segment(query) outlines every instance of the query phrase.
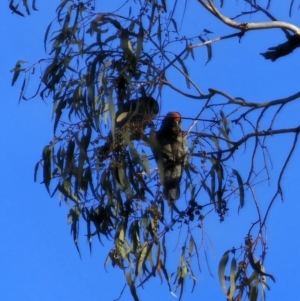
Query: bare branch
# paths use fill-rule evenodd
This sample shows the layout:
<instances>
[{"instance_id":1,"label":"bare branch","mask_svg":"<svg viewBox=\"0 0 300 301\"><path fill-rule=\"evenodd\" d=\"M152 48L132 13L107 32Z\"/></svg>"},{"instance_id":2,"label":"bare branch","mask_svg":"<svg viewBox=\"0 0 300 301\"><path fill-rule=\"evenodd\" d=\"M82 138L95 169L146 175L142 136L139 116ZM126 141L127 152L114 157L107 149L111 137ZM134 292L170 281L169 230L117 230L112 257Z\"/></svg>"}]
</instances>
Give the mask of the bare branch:
<instances>
[{"instance_id":1,"label":"bare branch","mask_svg":"<svg viewBox=\"0 0 300 301\"><path fill-rule=\"evenodd\" d=\"M282 193L281 182L285 170L287 166L296 147L298 139L299 134L299 130L298 132L296 132L294 140L293 145L288 155L281 171L278 180L278 188L269 205L265 215L264 219L262 223L262 227L265 225L269 212L275 200L279 193L281 196L283 201Z\"/></svg>"},{"instance_id":2,"label":"bare branch","mask_svg":"<svg viewBox=\"0 0 300 301\"><path fill-rule=\"evenodd\" d=\"M264 102L250 102L237 98L235 98L229 95L222 91L211 88L210 87L209 92L213 94L218 94L223 96L229 100L229 103L236 104L246 107L260 108L273 106L283 104L285 104L296 99L300 97L300 92L298 92L288 97L270 101Z\"/></svg>"},{"instance_id":3,"label":"bare branch","mask_svg":"<svg viewBox=\"0 0 300 301\"><path fill-rule=\"evenodd\" d=\"M199 3L204 7L212 14L224 23L229 26L243 31L255 30L264 29L276 28L285 29L292 31L296 35L300 36L300 28L290 23L278 21L267 22L249 23L244 23L236 22L222 14L221 13L216 7L211 0L198 0Z\"/></svg>"},{"instance_id":4,"label":"bare branch","mask_svg":"<svg viewBox=\"0 0 300 301\"><path fill-rule=\"evenodd\" d=\"M281 134L294 133L299 134L300 132L300 126L293 128L291 128L274 130L262 131L258 132L250 133L246 135L241 139L235 142L233 141L229 141L230 143L234 145L234 146L228 149L222 150L222 153L225 153L230 152L230 155L225 158L221 159L221 161L225 161L229 159L238 148L240 146L245 143L245 142L251 138L256 137L260 137L271 136ZM194 153L190 154L193 156L200 157L206 157L206 156L219 154L219 151L216 151L212 152L208 152L204 155L201 153ZM214 135L203 133L198 133L199 138L200 137L214 137ZM222 140L226 141L226 139L218 137L218 139L222 139Z\"/></svg>"},{"instance_id":5,"label":"bare branch","mask_svg":"<svg viewBox=\"0 0 300 301\"><path fill-rule=\"evenodd\" d=\"M252 1L248 0L244 0L248 3L254 8L258 10L256 11L260 11L262 12L269 18L274 22L278 22L278 20L268 11L257 4L253 4ZM292 35L285 29L282 29L285 34L287 37Z\"/></svg>"},{"instance_id":6,"label":"bare branch","mask_svg":"<svg viewBox=\"0 0 300 301\"><path fill-rule=\"evenodd\" d=\"M204 46L217 42L234 37L241 37L242 34L240 33L236 33L232 34L216 38L200 43L192 45L190 45L189 44L188 49L191 49L200 47Z\"/></svg>"},{"instance_id":7,"label":"bare branch","mask_svg":"<svg viewBox=\"0 0 300 301\"><path fill-rule=\"evenodd\" d=\"M168 86L175 91L189 98L200 100L208 99L209 95L202 95L204 94L198 95L200 96L190 94L183 91L178 88L169 82L169 81L165 79L161 79L161 83L163 83L163 84Z\"/></svg>"}]
</instances>

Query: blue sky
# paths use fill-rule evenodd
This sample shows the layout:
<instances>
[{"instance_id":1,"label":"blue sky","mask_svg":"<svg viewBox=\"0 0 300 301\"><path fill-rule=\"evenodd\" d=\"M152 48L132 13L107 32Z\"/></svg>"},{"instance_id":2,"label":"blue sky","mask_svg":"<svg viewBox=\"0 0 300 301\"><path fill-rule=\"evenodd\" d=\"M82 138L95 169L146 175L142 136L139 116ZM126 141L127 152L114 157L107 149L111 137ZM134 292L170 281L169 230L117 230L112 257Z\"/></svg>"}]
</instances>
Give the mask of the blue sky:
<instances>
[{"instance_id":1,"label":"blue sky","mask_svg":"<svg viewBox=\"0 0 300 301\"><path fill-rule=\"evenodd\" d=\"M0 195L1 204L0 217L0 300L40 301L61 300L113 300L117 298L124 284L124 277L120 271L109 266L107 274L102 268L109 249L109 243L104 248L95 240L93 246L93 252L91 257L85 239L81 236L80 245L83 259L81 261L74 246L66 220L68 209L65 205L59 207L57 195L50 199L43 185L33 182L33 171L35 164L41 157L42 148L52 139L52 101L45 103L39 98L18 104L20 79L16 87L11 88L12 70L17 60L22 59L33 62L44 56L43 41L46 26L55 17L56 0L37 4L40 11L25 18L10 14L7 2L2 1L0 5L2 24L0 35L2 43L1 84L2 89L0 107L2 114L0 130L2 155L0 159L1 176ZM234 96L239 96L252 101L265 101L287 96L299 91L299 50L273 63L264 60L259 54L268 48L284 41L284 36L278 29L263 32L247 33L240 43L235 39L213 44L213 60L205 67L206 52L204 48L195 50L196 62L190 65L190 74L204 92L210 87L223 90ZM268 294L268 299L273 301L289 299L296 300L300 298L298 272L300 267L299 250L299 235L300 221L297 215L300 209L298 194L299 161L295 158L299 153L298 146L284 178L284 203L277 199L267 223L267 234L269 249L265 268L276 277L276 284L270 283L271 290ZM248 196L245 208L238 216L234 208L224 223L220 224L216 217L208 218L205 231L212 241L214 248L213 252L208 250L210 267L215 278L209 276L205 262L202 257L202 272L199 276L195 291L191 296L189 284L185 289L183 300L225 300L218 282L217 265L223 253L234 246L238 247L243 241L244 236L252 220L253 204ZM184 21L189 31L201 32L203 27L198 20L207 19L208 29L215 33L215 36L232 33L233 30L223 27L219 21L215 21L195 2L188 3ZM188 116L192 115L201 108L202 103L172 94L167 88L162 97L171 99L160 108L162 115L170 110L179 111ZM168 301L175 299L157 277L145 285L145 289L137 292L143 301L152 299ZM286 145L291 145L293 137L289 135L285 137L270 137L270 154L274 167L271 174L278 172L278 164L282 165L282 156L287 150ZM293 107L284 110L277 123L278 127L299 126L299 100ZM275 190L275 183L271 182L270 186L265 183L256 187L256 194L264 210ZM274 0L274 8L271 12L279 19L296 23L299 13L295 10L293 18L288 19L288 4L276 4ZM225 5L224 12L234 16L233 11L245 8L241 1L233 6ZM175 242L170 241L174 246L174 259L179 258L179 251ZM245 164L246 155L241 154L241 158L236 158L238 164ZM129 291L125 290L122 300L130 300ZM110 9L101 4L100 12Z\"/></svg>"}]
</instances>

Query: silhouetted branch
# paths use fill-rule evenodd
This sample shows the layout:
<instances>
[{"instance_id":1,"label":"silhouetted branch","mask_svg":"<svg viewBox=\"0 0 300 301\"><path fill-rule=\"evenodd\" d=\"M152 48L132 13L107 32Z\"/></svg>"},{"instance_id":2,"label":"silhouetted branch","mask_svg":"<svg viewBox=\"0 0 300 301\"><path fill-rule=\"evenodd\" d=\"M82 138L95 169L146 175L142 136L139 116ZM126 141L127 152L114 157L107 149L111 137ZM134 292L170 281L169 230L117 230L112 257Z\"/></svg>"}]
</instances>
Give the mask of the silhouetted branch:
<instances>
[{"instance_id":1,"label":"silhouetted branch","mask_svg":"<svg viewBox=\"0 0 300 301\"><path fill-rule=\"evenodd\" d=\"M292 147L289 153L281 170L278 180L277 186L277 190L274 195L272 199L269 204L268 209L267 207L266 213L261 226L262 227L265 225L267 218L274 202L278 195L280 194L281 196L282 202L283 200L283 193L281 185L281 181L285 170L291 158L292 154L293 154L297 144L299 134L299 130L298 132L295 132L295 135Z\"/></svg>"},{"instance_id":2,"label":"silhouetted branch","mask_svg":"<svg viewBox=\"0 0 300 301\"><path fill-rule=\"evenodd\" d=\"M212 1L213 0L198 0L199 3L204 7L212 14L224 23L229 26L243 31L257 30L275 28L286 29L291 31L298 35L300 35L300 28L290 23L278 21L266 22L248 23L244 23L236 22L222 14L216 7Z\"/></svg>"},{"instance_id":3,"label":"silhouetted branch","mask_svg":"<svg viewBox=\"0 0 300 301\"><path fill-rule=\"evenodd\" d=\"M273 130L263 131L252 133L247 134L241 139L237 141L235 141L227 140L221 137L217 138L228 142L229 142L235 146L232 147L227 149L221 150L222 154L227 153L231 153L226 157L221 159L220 161L227 161L233 154L236 150L248 140L251 138L257 137L261 137L277 135L291 133L296 133L296 134L300 133L300 126L298 126L298 127L285 129ZM193 153L190 155L197 157L206 157L212 155L216 155L221 151L213 151L211 152L206 152L205 154L199 153ZM192 132L199 137L215 137L214 135L203 133L196 133Z\"/></svg>"}]
</instances>

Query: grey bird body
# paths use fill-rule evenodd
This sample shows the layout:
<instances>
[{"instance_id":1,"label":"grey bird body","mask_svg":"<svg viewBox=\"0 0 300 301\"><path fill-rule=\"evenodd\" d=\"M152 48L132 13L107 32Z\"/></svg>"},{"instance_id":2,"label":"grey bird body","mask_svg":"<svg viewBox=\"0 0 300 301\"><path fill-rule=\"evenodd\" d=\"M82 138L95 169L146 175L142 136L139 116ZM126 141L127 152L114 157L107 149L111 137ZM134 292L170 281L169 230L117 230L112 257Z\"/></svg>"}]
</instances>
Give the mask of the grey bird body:
<instances>
[{"instance_id":1,"label":"grey bird body","mask_svg":"<svg viewBox=\"0 0 300 301\"><path fill-rule=\"evenodd\" d=\"M158 166L161 182L164 188L163 193L163 198L172 202L180 198L180 184L187 157L187 149L186 138L181 128L181 117L179 113L175 112L171 112L166 115L163 121L160 129L156 133L156 147L153 151Z\"/></svg>"}]
</instances>

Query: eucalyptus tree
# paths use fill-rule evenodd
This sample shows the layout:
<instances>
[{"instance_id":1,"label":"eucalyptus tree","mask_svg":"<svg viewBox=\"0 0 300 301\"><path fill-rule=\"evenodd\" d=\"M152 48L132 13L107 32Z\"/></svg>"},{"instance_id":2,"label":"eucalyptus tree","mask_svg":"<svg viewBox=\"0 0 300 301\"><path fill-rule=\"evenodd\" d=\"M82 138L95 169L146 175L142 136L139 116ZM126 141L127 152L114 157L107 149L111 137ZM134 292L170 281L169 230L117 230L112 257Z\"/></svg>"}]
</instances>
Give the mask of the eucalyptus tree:
<instances>
[{"instance_id":1,"label":"eucalyptus tree","mask_svg":"<svg viewBox=\"0 0 300 301\"><path fill-rule=\"evenodd\" d=\"M236 97L224 90L210 88L204 93L198 80L190 75L197 51L205 47L207 53L206 64L214 58L214 51L224 40L233 39L242 41L245 36L261 31L275 29L284 33L286 37L279 46L272 45L262 53L262 58L274 61L292 53L300 44L300 28L291 23L278 21L269 11L271 1L266 1L264 7L251 0L242 1L247 9L232 17L222 12L228 1L221 1L219 6L211 0L185 1L185 7L191 5L200 12L206 11L221 22L220 31L227 34L212 33L205 18L198 21L204 29L199 34L189 36L180 34L188 18L184 10L178 19L177 5L164 0L144 1L121 1L118 10L99 13L98 1L84 1L64 0L57 5L56 17L46 28L44 42L46 56L35 63L19 60L13 70L12 86L23 75L19 101L37 97L53 103L54 132L50 143L43 148L42 156L35 166L35 180L40 177L51 197L58 195L61 202L67 202L71 208L67 217L76 247L80 255L79 240L86 235L90 250L96 238L110 248L105 263L123 271L133 299L139 301L138 288L157 275L164 280L169 290L181 298L187 281L191 281L194 288L200 268L200 256L206 258L205 237L205 224L207 216L216 215L221 222L235 214L235 209L244 210L245 202L254 202L256 210L242 245L231 248L224 246L224 255L220 258L218 274L221 286L228 300L256 300L265 295L269 279L275 282L274 276L265 271L264 263L268 246L266 240L266 222L275 199L283 197L282 178L296 148L300 127L288 127L274 125L283 110L299 99L300 92L278 99L262 102L247 101L243 95ZM124 111L123 107L133 99L155 99L162 106L172 107L172 102L164 97L169 90L180 99L193 99L202 105L182 118L190 124L184 131L188 146L184 175L181 184L181 197L177 202L164 200L159 173L164 173L151 152L155 144L155 132L165 114L148 119L146 126L139 119L134 124L130 119L141 112L137 109ZM270 175L268 145L271 137L292 134L294 138L288 153L280 164L280 172ZM255 183L271 179L277 183L277 188L264 211L255 195ZM178 265L170 261L167 239L177 237L180 248ZM9 7L14 13L22 16L37 8L34 0L30 9L27 1L23 1L23 8L11 0ZM31 77L38 73L40 82L34 95L27 95L26 90ZM233 159L239 156L246 150L248 166L240 168ZM249 22L257 15L264 18L264 22ZM79 229L79 223L86 223L86 230ZM290 15L294 4L290 2Z\"/></svg>"}]
</instances>

